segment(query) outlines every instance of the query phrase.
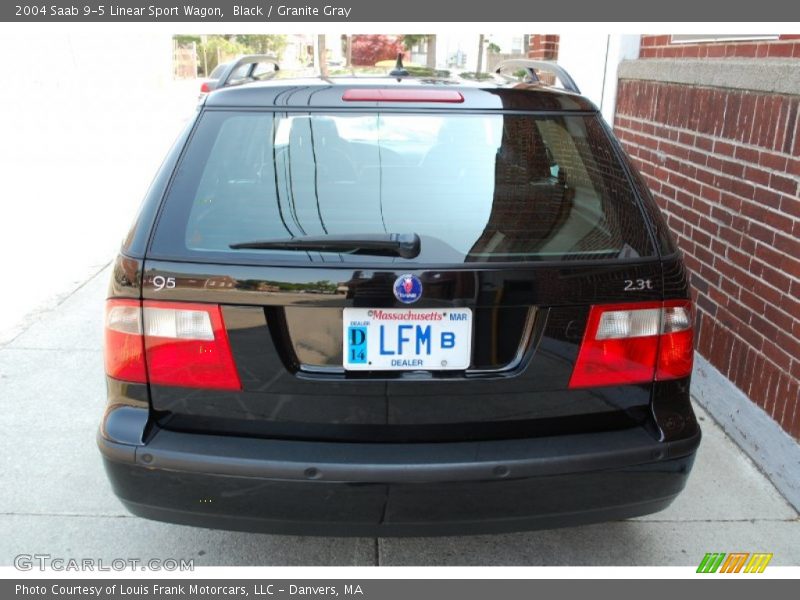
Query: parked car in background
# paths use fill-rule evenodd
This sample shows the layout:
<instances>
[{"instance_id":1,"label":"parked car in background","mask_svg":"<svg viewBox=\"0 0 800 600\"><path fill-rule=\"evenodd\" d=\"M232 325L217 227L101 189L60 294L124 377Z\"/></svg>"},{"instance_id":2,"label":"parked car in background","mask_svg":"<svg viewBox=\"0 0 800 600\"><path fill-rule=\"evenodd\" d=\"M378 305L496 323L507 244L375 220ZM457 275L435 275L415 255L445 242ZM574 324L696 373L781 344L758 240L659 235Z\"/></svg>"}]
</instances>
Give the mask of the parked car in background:
<instances>
[{"instance_id":1,"label":"parked car in background","mask_svg":"<svg viewBox=\"0 0 800 600\"><path fill-rule=\"evenodd\" d=\"M220 87L270 79L279 71L278 61L274 57L263 55L248 55L217 65L201 85L199 100L203 99L205 95Z\"/></svg>"}]
</instances>

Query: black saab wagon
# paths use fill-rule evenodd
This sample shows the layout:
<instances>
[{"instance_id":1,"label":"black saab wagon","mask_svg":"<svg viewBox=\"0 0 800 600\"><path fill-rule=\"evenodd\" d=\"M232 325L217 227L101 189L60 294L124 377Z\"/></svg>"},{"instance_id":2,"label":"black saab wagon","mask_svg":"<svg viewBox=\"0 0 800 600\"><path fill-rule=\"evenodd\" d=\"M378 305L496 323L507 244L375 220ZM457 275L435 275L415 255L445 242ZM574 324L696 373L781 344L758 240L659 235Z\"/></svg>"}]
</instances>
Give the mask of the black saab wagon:
<instances>
[{"instance_id":1,"label":"black saab wagon","mask_svg":"<svg viewBox=\"0 0 800 600\"><path fill-rule=\"evenodd\" d=\"M650 194L596 109L557 66L518 60L510 67L529 71L523 80L500 76L481 82L405 77L284 79L224 86L208 95L157 175L115 263L105 317L108 403L97 438L114 491L132 514L163 521L236 530L327 535L446 535L554 527L638 516L665 508L685 486L701 436L689 399L693 329L687 271ZM563 90L536 78L548 67L566 83Z\"/></svg>"}]
</instances>

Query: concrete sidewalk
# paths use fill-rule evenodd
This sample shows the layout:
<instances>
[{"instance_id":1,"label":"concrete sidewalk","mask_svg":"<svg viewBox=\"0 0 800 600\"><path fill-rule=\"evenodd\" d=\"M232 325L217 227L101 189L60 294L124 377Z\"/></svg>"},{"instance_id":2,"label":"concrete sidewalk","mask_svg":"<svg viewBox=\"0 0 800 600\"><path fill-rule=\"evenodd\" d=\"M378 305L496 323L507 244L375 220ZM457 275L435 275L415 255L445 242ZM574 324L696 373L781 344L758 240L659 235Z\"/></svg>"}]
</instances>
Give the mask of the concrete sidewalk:
<instances>
[{"instance_id":1,"label":"concrete sidewalk","mask_svg":"<svg viewBox=\"0 0 800 600\"><path fill-rule=\"evenodd\" d=\"M673 505L665 511L639 519L567 529L491 536L437 538L371 539L304 538L214 531L145 521L128 515L113 495L104 474L94 438L105 400L102 358L102 309L110 270L106 267L50 311L39 314L28 329L0 348L0 371L3 479L0 500L0 565L10 565L17 554L44 553L63 558L191 558L198 565L697 565L706 552L774 552L773 565L800 565L800 519L773 486L699 407L704 437L688 487Z\"/></svg>"}]
</instances>

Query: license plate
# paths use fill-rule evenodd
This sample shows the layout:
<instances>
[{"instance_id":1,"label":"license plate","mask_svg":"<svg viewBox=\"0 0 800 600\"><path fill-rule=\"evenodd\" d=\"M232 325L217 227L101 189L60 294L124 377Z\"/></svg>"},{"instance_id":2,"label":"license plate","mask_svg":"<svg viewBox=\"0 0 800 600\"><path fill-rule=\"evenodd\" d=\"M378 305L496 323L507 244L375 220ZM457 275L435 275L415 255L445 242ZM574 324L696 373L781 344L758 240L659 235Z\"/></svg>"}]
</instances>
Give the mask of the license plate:
<instances>
[{"instance_id":1,"label":"license plate","mask_svg":"<svg viewBox=\"0 0 800 600\"><path fill-rule=\"evenodd\" d=\"M345 308L343 314L343 366L347 370L465 370L470 364L472 337L472 310L467 308L449 309L388 309Z\"/></svg>"}]
</instances>

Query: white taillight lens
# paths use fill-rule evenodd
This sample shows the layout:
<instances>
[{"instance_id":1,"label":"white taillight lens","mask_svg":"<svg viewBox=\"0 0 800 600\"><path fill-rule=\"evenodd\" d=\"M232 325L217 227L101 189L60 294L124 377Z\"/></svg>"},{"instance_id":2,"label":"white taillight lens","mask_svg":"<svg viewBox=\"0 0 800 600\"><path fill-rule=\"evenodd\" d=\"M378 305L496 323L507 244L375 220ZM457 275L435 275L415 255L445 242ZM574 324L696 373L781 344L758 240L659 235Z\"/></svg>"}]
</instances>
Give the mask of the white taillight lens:
<instances>
[{"instance_id":1,"label":"white taillight lens","mask_svg":"<svg viewBox=\"0 0 800 600\"><path fill-rule=\"evenodd\" d=\"M688 306L670 306L663 309L663 322L661 332L663 334L672 333L686 330L692 327L691 312Z\"/></svg>"},{"instance_id":2,"label":"white taillight lens","mask_svg":"<svg viewBox=\"0 0 800 600\"><path fill-rule=\"evenodd\" d=\"M105 339L104 356L106 373L111 377L124 381L140 383L146 383L147 379L141 321L141 313L142 309L140 301L129 299L110 299L106 302L105 325Z\"/></svg>"},{"instance_id":3,"label":"white taillight lens","mask_svg":"<svg viewBox=\"0 0 800 600\"><path fill-rule=\"evenodd\" d=\"M134 300L132 305L109 305L106 314L106 328L115 331L128 334L139 335L142 333L141 320L141 308Z\"/></svg>"},{"instance_id":4,"label":"white taillight lens","mask_svg":"<svg viewBox=\"0 0 800 600\"><path fill-rule=\"evenodd\" d=\"M602 314L595 339L599 340L610 339L630 338L657 335L659 331L661 315L661 309L657 308L650 309L624 310L607 311Z\"/></svg>"},{"instance_id":5,"label":"white taillight lens","mask_svg":"<svg viewBox=\"0 0 800 600\"><path fill-rule=\"evenodd\" d=\"M144 307L145 335L162 338L196 340L204 340L209 341L214 340L214 333L209 314L205 311L148 307Z\"/></svg>"}]
</instances>

